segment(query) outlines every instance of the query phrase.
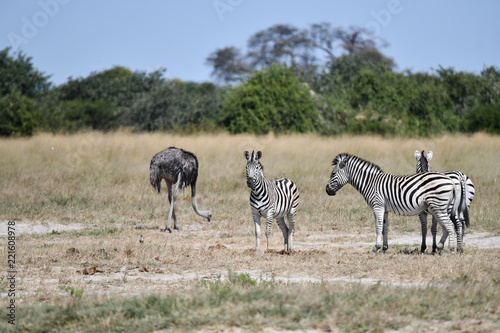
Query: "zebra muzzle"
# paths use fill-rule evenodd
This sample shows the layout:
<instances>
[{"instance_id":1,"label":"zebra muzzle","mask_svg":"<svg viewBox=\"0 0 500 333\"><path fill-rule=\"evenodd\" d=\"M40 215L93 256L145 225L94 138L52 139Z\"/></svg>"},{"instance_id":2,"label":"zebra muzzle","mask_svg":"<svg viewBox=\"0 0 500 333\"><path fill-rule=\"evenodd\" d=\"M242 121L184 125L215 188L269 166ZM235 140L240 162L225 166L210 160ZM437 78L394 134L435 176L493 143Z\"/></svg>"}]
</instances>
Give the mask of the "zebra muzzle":
<instances>
[{"instance_id":1,"label":"zebra muzzle","mask_svg":"<svg viewBox=\"0 0 500 333\"><path fill-rule=\"evenodd\" d=\"M334 196L336 193L336 191L332 190L327 184L326 189L326 193L330 196Z\"/></svg>"}]
</instances>

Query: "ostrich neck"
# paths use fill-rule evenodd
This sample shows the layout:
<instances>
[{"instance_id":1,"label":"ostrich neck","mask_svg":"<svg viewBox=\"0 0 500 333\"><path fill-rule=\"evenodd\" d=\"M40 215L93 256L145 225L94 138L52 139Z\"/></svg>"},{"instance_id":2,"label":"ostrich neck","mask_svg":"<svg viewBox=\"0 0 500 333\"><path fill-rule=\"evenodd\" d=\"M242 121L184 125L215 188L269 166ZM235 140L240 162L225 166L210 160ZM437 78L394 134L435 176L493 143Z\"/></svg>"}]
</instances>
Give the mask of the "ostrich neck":
<instances>
[{"instance_id":1,"label":"ostrich neck","mask_svg":"<svg viewBox=\"0 0 500 333\"><path fill-rule=\"evenodd\" d=\"M194 196L192 196L192 206L194 210L197 214L206 218L209 218L209 212L207 211L200 211L197 206L196 197Z\"/></svg>"}]
</instances>

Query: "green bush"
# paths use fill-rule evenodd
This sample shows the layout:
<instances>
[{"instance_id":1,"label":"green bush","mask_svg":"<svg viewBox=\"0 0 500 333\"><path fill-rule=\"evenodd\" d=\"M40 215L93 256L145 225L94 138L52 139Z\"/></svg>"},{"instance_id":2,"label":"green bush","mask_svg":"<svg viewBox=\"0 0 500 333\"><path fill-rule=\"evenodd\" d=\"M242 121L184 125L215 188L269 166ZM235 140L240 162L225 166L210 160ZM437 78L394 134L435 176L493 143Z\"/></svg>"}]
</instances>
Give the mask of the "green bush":
<instances>
[{"instance_id":1,"label":"green bush","mask_svg":"<svg viewBox=\"0 0 500 333\"><path fill-rule=\"evenodd\" d=\"M172 130L180 129L191 131L193 127L213 128L219 116L222 91L218 87L211 83L202 83L186 82L179 80L169 80L152 91L136 95L135 100L131 106L126 108L123 113L119 118L119 124L123 126L131 127L139 131Z\"/></svg>"},{"instance_id":2,"label":"green bush","mask_svg":"<svg viewBox=\"0 0 500 333\"><path fill-rule=\"evenodd\" d=\"M37 116L39 112L39 109L36 101L21 94L20 92L10 94L0 98L0 136L21 135L32 135L37 126Z\"/></svg>"},{"instance_id":3,"label":"green bush","mask_svg":"<svg viewBox=\"0 0 500 333\"><path fill-rule=\"evenodd\" d=\"M294 132L311 132L319 129L319 119L317 110L313 101L308 87L300 83L291 70L274 64L271 68L254 73L248 81L232 90L222 103L223 123L231 133L250 132L260 134L271 132L279 133Z\"/></svg>"},{"instance_id":4,"label":"green bush","mask_svg":"<svg viewBox=\"0 0 500 333\"><path fill-rule=\"evenodd\" d=\"M115 104L112 102L104 100L88 101L89 100L74 99L76 100L65 101L61 102L59 108L60 124L60 128L69 132L73 132L84 129L102 130L106 130L110 129L117 111Z\"/></svg>"},{"instance_id":5,"label":"green bush","mask_svg":"<svg viewBox=\"0 0 500 333\"><path fill-rule=\"evenodd\" d=\"M466 114L462 123L462 129L468 132L475 132L482 131L494 134L500 134L500 104L496 104L484 105L480 105L475 109Z\"/></svg>"}]
</instances>

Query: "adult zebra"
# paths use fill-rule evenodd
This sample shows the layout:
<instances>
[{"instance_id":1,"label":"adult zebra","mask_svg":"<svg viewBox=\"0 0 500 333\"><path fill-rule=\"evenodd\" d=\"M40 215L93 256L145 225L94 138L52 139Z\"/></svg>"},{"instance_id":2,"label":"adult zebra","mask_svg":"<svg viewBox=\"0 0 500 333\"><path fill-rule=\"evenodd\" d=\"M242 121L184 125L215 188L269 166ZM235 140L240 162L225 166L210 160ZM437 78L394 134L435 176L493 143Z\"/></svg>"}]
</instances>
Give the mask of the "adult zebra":
<instances>
[{"instance_id":1,"label":"adult zebra","mask_svg":"<svg viewBox=\"0 0 500 333\"><path fill-rule=\"evenodd\" d=\"M457 240L457 245L458 251L463 251L463 238L465 226L470 227L469 215L469 211L475 192L474 185L468 176L459 171L451 170L450 171L442 172L453 181L456 188L460 190L460 204L458 210L458 222L456 226ZM417 162L416 167L416 173L429 172L432 170L429 162L433 156L433 152L429 151L426 155L425 151L420 152L416 149L414 156ZM426 250L427 220L427 212L424 212L418 215L421 222L422 237L421 250L422 254ZM436 252L437 221L433 217L432 222L431 231L433 240L432 253ZM448 207L449 213L453 206Z\"/></svg>"},{"instance_id":2,"label":"adult zebra","mask_svg":"<svg viewBox=\"0 0 500 333\"><path fill-rule=\"evenodd\" d=\"M244 155L247 161L246 168L247 187L251 188L250 203L252 214L255 224L256 246L256 252L260 250L260 221L261 217L266 218L266 226L267 250L270 250L270 239L272 222L275 217L284 237L284 251L292 251L292 245L296 213L299 202L299 193L295 184L290 180L286 178L279 178L268 180L264 175L264 169L259 160L262 156L262 151L254 152L250 155L248 151L244 151ZM285 215L288 220L288 227L285 222Z\"/></svg>"},{"instance_id":3,"label":"adult zebra","mask_svg":"<svg viewBox=\"0 0 500 333\"><path fill-rule=\"evenodd\" d=\"M417 215L425 210L429 211L449 234L449 250L455 249L454 222L451 221L447 211L448 206L454 199L457 194L452 180L443 174L430 172L411 175L394 175L385 173L376 165L361 158L345 153L336 156L333 161L334 168L326 188L327 195L333 196L348 182L360 192L374 213L376 230L376 242L373 252L377 252L381 247L383 235L383 251L387 251L388 245L387 237L388 229L388 213L392 212L401 215ZM442 238L437 246L441 250L444 246L446 238ZM458 210L454 205L454 211Z\"/></svg>"}]
</instances>

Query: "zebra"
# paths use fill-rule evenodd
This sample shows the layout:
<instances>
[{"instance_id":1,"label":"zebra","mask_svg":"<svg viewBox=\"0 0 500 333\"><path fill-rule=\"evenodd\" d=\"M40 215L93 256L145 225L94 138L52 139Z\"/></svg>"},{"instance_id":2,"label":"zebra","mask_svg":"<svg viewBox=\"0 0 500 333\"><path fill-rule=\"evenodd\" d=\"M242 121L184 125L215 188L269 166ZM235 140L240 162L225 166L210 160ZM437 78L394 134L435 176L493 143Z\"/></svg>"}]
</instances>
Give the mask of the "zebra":
<instances>
[{"instance_id":1,"label":"zebra","mask_svg":"<svg viewBox=\"0 0 500 333\"><path fill-rule=\"evenodd\" d=\"M292 245L297 208L299 204L299 192L295 184L290 180L286 178L278 178L270 180L264 176L264 169L260 161L262 155L261 151L254 152L250 155L248 151L244 151L244 155L247 161L246 168L247 187L251 188L250 203L253 218L255 225L256 246L255 251L260 251L260 221L263 216L266 220L266 226L267 250L270 250L270 241L272 221L275 217L277 222L284 236L284 251L292 251L293 247ZM285 215L288 220L288 227L285 222Z\"/></svg>"},{"instance_id":2,"label":"zebra","mask_svg":"<svg viewBox=\"0 0 500 333\"><path fill-rule=\"evenodd\" d=\"M470 227L469 215L469 211L475 192L474 184L468 176L459 171L451 170L451 171L442 172L454 182L455 187L459 189L461 194L460 199L461 200L458 211L458 223L456 226L458 251L463 251L462 245L465 226ZM414 156L417 162L416 167L416 173L427 172L431 171L431 167L429 162L433 156L433 152L429 151L426 155L425 151L420 152L416 149ZM418 215L421 222L422 237L421 250L422 254L426 250L427 218L427 211ZM436 249L437 222L433 218L431 229L433 240L432 252L435 253ZM451 211L451 205L447 210Z\"/></svg>"},{"instance_id":3,"label":"zebra","mask_svg":"<svg viewBox=\"0 0 500 333\"><path fill-rule=\"evenodd\" d=\"M170 209L165 229L159 229L162 231L167 231L172 232L171 223L172 215L174 220L174 229L179 230L174 205L179 190L191 184L191 195L192 207L197 214L205 218L210 222L212 215L211 211L199 211L196 200L196 185L198 174L198 159L194 153L175 147L171 147L159 152L152 157L150 164L150 183L160 194L162 178L167 183L168 197L170 204Z\"/></svg>"},{"instance_id":4,"label":"zebra","mask_svg":"<svg viewBox=\"0 0 500 333\"><path fill-rule=\"evenodd\" d=\"M375 219L376 233L376 243L373 249L375 253L380 250L383 236L383 252L387 251L388 245L387 237L388 231L388 213L392 212L401 215L417 215L425 210L429 211L449 234L449 250L455 250L455 240L453 232L454 223L450 218L446 210L457 194L452 179L440 173L432 172L410 175L394 175L383 172L379 166L354 155L343 153L336 156L333 161L334 168L326 188L326 193L332 196L347 183L351 184L356 190L362 194L368 205L372 208ZM438 248L442 251L446 238L441 238ZM457 210L457 200L455 200L454 212Z\"/></svg>"}]
</instances>

